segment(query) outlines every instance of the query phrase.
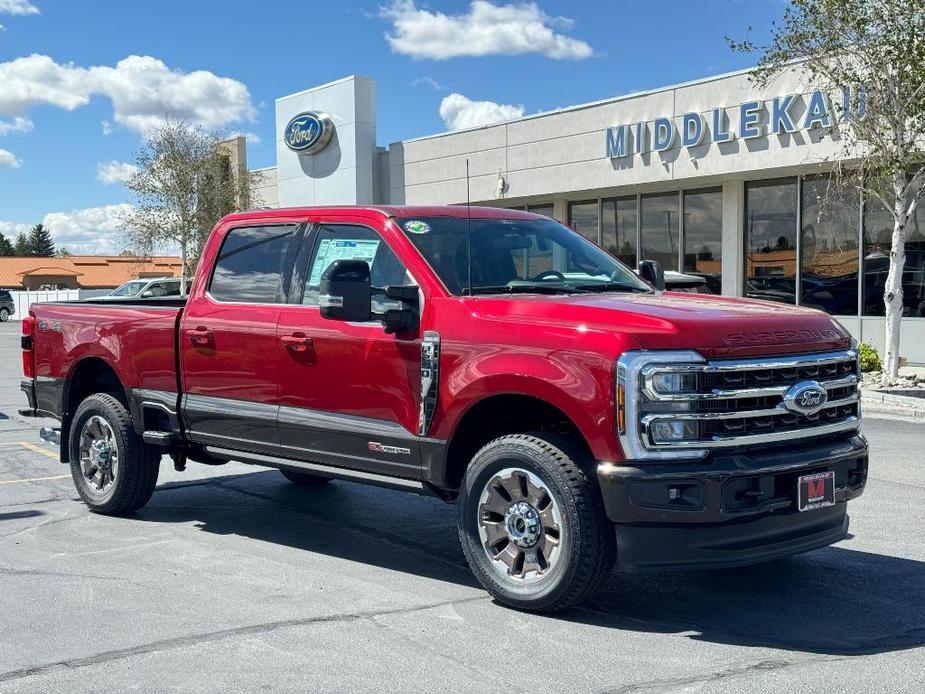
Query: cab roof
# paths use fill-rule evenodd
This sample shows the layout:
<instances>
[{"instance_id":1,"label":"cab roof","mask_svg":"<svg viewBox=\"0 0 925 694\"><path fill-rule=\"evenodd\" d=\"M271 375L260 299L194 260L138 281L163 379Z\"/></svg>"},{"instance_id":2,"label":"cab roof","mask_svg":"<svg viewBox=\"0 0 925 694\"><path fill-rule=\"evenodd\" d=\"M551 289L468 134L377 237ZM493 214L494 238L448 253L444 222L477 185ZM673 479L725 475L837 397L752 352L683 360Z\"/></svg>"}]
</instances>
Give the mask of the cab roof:
<instances>
[{"instance_id":1,"label":"cab roof","mask_svg":"<svg viewBox=\"0 0 925 694\"><path fill-rule=\"evenodd\" d=\"M279 208L270 208L246 211L229 215L224 219L234 221L252 220L268 218L297 217L308 214L349 213L353 212L376 213L388 217L431 217L440 216L458 218L527 220L544 219L542 215L524 211L493 207L457 205L431 206L385 205L341 205L339 206L310 206Z\"/></svg>"}]
</instances>

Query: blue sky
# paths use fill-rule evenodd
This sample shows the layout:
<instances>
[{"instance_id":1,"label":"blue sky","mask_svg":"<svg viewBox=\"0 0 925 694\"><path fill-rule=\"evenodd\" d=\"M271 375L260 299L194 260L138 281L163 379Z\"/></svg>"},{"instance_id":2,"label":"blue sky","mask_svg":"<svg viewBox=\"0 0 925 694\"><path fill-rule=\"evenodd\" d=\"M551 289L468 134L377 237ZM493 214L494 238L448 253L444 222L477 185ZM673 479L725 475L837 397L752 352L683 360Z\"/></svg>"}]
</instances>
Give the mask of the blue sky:
<instances>
[{"instance_id":1,"label":"blue sky","mask_svg":"<svg viewBox=\"0 0 925 694\"><path fill-rule=\"evenodd\" d=\"M782 1L670 0L587 2L540 0L533 2L421 0L315 3L230 0L159 0L153 3L117 0L0 0L0 231L10 236L28 224L45 220L59 243L76 252L115 252L121 247L115 207L131 201L121 182L145 129L167 112L225 130L249 133L248 162L251 168L275 164L273 116L275 98L354 73L368 75L377 81L378 139L380 144L523 113L533 113L748 67L754 59L730 52L723 37L742 37L750 25L761 40L786 6Z\"/></svg>"}]
</instances>

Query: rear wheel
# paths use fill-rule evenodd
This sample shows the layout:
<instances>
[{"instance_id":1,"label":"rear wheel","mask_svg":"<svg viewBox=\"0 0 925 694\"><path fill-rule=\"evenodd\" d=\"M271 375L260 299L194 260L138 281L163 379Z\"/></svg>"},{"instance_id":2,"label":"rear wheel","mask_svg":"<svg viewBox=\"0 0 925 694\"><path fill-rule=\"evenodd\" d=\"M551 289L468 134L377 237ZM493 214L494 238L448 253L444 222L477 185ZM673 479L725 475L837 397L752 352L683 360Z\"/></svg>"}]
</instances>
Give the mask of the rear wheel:
<instances>
[{"instance_id":1,"label":"rear wheel","mask_svg":"<svg viewBox=\"0 0 925 694\"><path fill-rule=\"evenodd\" d=\"M7 308L3 307L4 308L0 308L0 322L4 322L8 321L10 316L10 312Z\"/></svg>"},{"instance_id":2,"label":"rear wheel","mask_svg":"<svg viewBox=\"0 0 925 694\"><path fill-rule=\"evenodd\" d=\"M128 513L142 507L150 498L156 485L160 459L158 450L145 443L135 430L128 412L123 404L112 395L99 393L88 397L78 406L71 423L69 438L69 456L72 475L78 493L91 510L100 514L115 515Z\"/></svg>"},{"instance_id":3,"label":"rear wheel","mask_svg":"<svg viewBox=\"0 0 925 694\"><path fill-rule=\"evenodd\" d=\"M328 477L319 476L306 473L298 472L285 469L280 469L281 474L291 482L298 485L305 486L317 486L322 485L331 481Z\"/></svg>"},{"instance_id":4,"label":"rear wheel","mask_svg":"<svg viewBox=\"0 0 925 694\"><path fill-rule=\"evenodd\" d=\"M590 462L569 439L546 434L518 434L500 437L487 445L476 454L466 472L460 492L458 507L459 534L467 562L480 582L499 602L520 609L549 612L575 605L593 593L610 574L616 553L613 527L606 517L596 480L590 471Z\"/></svg>"}]
</instances>

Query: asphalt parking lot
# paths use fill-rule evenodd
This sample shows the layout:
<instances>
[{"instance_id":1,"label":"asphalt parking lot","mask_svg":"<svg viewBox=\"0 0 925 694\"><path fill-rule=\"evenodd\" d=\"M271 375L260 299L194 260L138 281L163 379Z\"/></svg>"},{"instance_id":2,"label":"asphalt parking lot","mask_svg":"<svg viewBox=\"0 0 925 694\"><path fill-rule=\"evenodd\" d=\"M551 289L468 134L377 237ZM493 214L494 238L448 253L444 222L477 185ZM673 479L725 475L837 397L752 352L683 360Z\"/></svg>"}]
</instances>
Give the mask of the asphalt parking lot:
<instances>
[{"instance_id":1,"label":"asphalt parking lot","mask_svg":"<svg viewBox=\"0 0 925 694\"><path fill-rule=\"evenodd\" d=\"M833 547L767 565L735 570L642 575L614 574L604 592L590 605L553 616L527 615L495 605L471 578L456 539L455 508L434 499L339 482L320 488L296 488L275 471L233 463L216 469L195 465L178 474L165 462L154 499L131 518L111 518L90 514L75 493L67 470L37 437L38 422L20 419L18 323L0 324L0 692L182 691L637 692L922 692L925 673L925 426L874 418L864 423L873 451L868 492L851 506L852 538Z\"/></svg>"}]
</instances>

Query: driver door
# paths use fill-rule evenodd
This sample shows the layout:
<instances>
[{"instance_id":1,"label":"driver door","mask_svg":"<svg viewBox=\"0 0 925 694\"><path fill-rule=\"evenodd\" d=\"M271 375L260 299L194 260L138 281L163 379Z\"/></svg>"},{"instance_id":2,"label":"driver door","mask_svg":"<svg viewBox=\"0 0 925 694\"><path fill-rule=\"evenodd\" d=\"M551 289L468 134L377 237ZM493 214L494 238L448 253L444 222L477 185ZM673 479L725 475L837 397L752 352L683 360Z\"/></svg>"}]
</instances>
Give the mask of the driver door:
<instances>
[{"instance_id":1,"label":"driver door","mask_svg":"<svg viewBox=\"0 0 925 694\"><path fill-rule=\"evenodd\" d=\"M278 368L280 388L279 443L284 456L401 477L420 478L420 466L417 430L420 390L421 328L388 335L379 321L355 323L323 319L317 304L321 274L337 258L358 258L370 263L372 285L379 288L392 284L414 284L414 280L378 230L360 219L348 223L341 216L336 219L317 219L304 244L298 263L304 287L291 303L281 308L278 324ZM381 311L394 301L373 289L373 312Z\"/></svg>"}]
</instances>

